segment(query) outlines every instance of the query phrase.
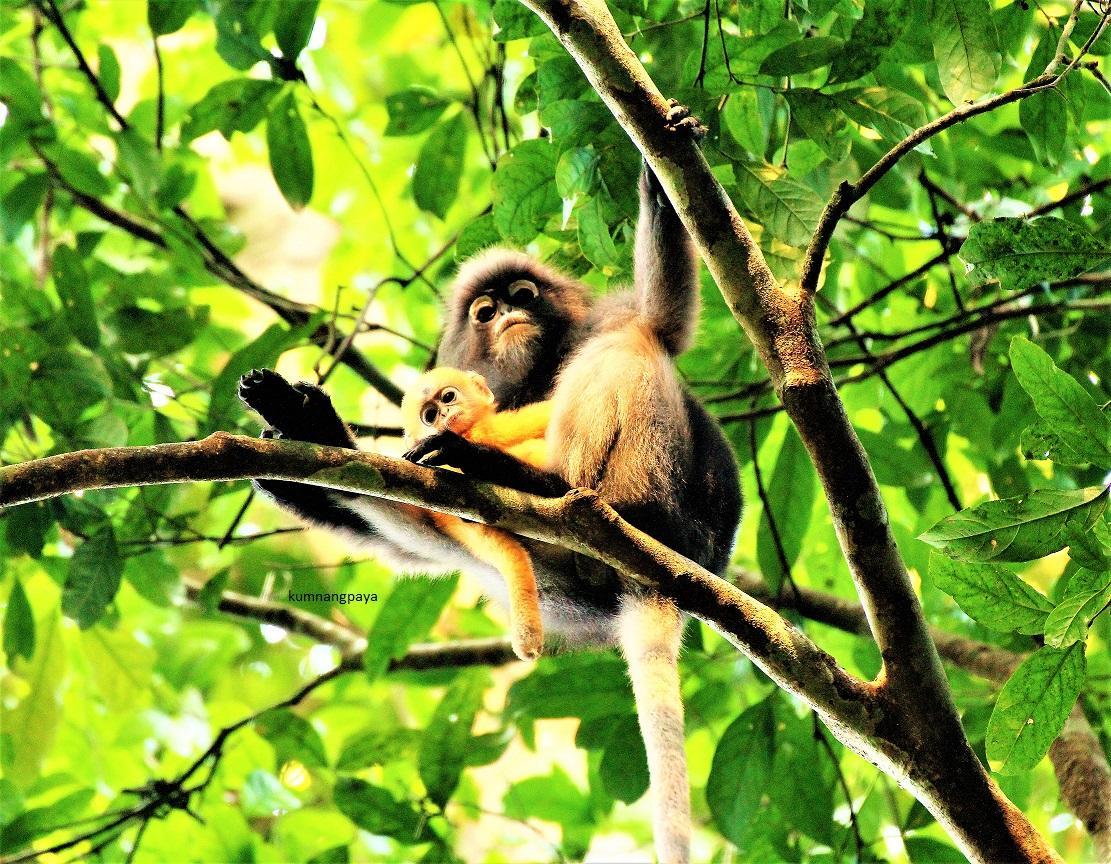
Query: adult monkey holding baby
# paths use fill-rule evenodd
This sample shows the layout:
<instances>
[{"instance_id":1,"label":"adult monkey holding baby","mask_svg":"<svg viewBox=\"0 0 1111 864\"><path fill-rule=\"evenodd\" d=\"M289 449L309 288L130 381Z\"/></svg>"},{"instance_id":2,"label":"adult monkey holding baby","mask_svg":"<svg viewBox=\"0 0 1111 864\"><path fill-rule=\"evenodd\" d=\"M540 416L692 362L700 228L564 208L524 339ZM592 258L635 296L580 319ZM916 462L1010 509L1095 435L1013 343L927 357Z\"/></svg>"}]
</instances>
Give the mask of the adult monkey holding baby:
<instances>
[{"instance_id":1,"label":"adult monkey holding baby","mask_svg":"<svg viewBox=\"0 0 1111 864\"><path fill-rule=\"evenodd\" d=\"M550 397L553 416L547 433L549 472L538 470L503 452L444 432L424 440L409 456L427 464L451 465L484 480L550 496L575 487L593 488L629 522L715 573L723 573L731 552L741 508L737 466L721 429L679 382L672 358L689 346L697 323L700 297L696 256L690 239L654 176L646 167L641 179L633 290L592 301L585 286L523 254L500 249L489 250L463 265L453 287L439 357L441 363L483 374L501 408L514 408ZM677 662L682 622L675 604L653 592L620 583L613 571L595 561L530 542L546 631L577 645L620 644L627 660L649 761L657 855L666 864L689 861L690 812ZM293 483L264 481L257 484L278 503L312 521L389 552L399 564L425 571L459 568L479 578L491 595L505 602L505 588L496 572L439 532L419 508ZM322 390L306 384L290 385L273 372L255 371L241 379L240 395L271 426L270 435L352 448L355 442ZM697 123L677 107L667 121L678 133L697 130Z\"/></svg>"}]
</instances>

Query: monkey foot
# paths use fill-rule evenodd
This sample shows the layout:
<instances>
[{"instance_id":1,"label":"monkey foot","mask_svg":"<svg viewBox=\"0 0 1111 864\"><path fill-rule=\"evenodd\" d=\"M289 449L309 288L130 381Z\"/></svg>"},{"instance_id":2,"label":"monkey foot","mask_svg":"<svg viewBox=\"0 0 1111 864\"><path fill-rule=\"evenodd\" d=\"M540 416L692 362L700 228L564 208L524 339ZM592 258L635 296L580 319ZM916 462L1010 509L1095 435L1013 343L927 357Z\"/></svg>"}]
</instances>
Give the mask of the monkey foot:
<instances>
[{"instance_id":1,"label":"monkey foot","mask_svg":"<svg viewBox=\"0 0 1111 864\"><path fill-rule=\"evenodd\" d=\"M666 127L670 131L689 136L697 142L702 140L708 131L698 118L692 115L689 109L674 99L668 99L669 106L666 117Z\"/></svg>"},{"instance_id":2,"label":"monkey foot","mask_svg":"<svg viewBox=\"0 0 1111 864\"><path fill-rule=\"evenodd\" d=\"M271 369L253 369L241 376L238 383L238 395L241 401L262 416L270 428L270 437L280 437L332 446L351 447L353 442L345 426L336 413L327 394L320 388L306 382L291 383Z\"/></svg>"},{"instance_id":3,"label":"monkey foot","mask_svg":"<svg viewBox=\"0 0 1111 864\"><path fill-rule=\"evenodd\" d=\"M531 661L536 660L541 656L543 649L543 634L539 626L533 627L526 625L518 625L514 629L511 639L512 647L515 654L520 660Z\"/></svg>"}]
</instances>

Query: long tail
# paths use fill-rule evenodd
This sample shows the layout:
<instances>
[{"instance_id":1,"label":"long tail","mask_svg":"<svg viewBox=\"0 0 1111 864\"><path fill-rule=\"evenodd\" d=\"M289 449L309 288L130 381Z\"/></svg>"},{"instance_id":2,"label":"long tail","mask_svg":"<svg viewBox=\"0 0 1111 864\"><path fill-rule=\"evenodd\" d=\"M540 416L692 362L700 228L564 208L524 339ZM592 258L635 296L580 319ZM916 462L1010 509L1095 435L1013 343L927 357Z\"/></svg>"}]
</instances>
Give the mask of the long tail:
<instances>
[{"instance_id":1,"label":"long tail","mask_svg":"<svg viewBox=\"0 0 1111 864\"><path fill-rule=\"evenodd\" d=\"M624 598L619 621L619 639L628 665L638 712L639 723L647 754L653 807L653 827L657 857L660 864L688 864L690 853L690 797L685 752L684 720L677 663L682 631L682 620L678 609L671 601L658 597L629 597Z\"/></svg>"}]
</instances>

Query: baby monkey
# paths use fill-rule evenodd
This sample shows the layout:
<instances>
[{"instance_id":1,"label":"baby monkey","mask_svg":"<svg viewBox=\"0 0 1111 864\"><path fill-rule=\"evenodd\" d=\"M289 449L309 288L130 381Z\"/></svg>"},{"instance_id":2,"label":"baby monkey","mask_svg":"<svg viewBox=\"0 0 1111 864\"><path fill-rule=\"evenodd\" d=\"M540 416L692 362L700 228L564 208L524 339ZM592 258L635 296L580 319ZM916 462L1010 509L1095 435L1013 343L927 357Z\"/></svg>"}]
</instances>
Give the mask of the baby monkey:
<instances>
[{"instance_id":1,"label":"baby monkey","mask_svg":"<svg viewBox=\"0 0 1111 864\"><path fill-rule=\"evenodd\" d=\"M550 402L533 403L516 410L498 412L496 400L482 375L448 367L440 367L427 372L406 392L401 406L403 431L409 448L435 433L451 432L476 444L482 444L502 450L537 468L546 468L547 459L544 439L551 413ZM537 659L543 648L543 630L535 577L529 552L505 530L428 510L428 517L437 529L463 546L478 559L496 569L506 583L511 624L511 640L515 655L524 660Z\"/></svg>"}]
</instances>

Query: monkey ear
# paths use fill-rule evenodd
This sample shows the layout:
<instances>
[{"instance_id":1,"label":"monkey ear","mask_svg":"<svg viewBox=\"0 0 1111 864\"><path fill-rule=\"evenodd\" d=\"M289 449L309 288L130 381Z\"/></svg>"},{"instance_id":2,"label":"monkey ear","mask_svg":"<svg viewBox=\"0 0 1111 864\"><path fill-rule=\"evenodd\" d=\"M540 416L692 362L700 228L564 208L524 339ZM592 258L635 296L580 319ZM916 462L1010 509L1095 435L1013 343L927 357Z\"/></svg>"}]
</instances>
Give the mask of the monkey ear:
<instances>
[{"instance_id":1,"label":"monkey ear","mask_svg":"<svg viewBox=\"0 0 1111 864\"><path fill-rule=\"evenodd\" d=\"M490 403L494 403L495 399L484 377L480 374L476 372L471 371L467 373L470 380L471 380L479 394L486 398Z\"/></svg>"}]
</instances>

